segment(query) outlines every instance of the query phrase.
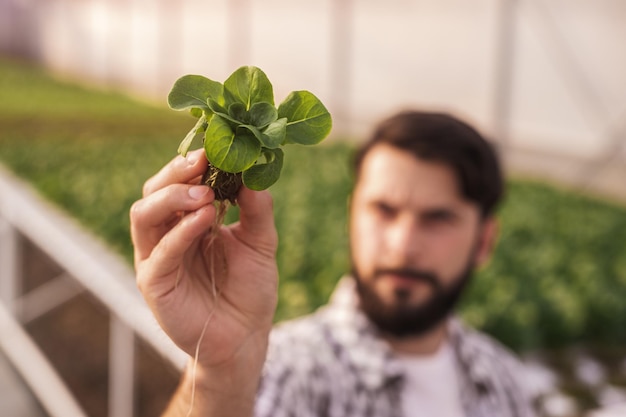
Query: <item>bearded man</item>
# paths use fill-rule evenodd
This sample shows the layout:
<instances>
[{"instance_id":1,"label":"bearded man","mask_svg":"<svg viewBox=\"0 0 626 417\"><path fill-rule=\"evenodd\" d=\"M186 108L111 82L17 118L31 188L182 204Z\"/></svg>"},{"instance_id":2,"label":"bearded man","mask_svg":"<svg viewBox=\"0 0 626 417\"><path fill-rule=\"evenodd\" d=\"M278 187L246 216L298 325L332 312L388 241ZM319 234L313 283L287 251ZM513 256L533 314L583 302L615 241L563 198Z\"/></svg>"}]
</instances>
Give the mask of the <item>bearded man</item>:
<instances>
[{"instance_id":1,"label":"bearded man","mask_svg":"<svg viewBox=\"0 0 626 417\"><path fill-rule=\"evenodd\" d=\"M181 348L192 354L201 334L197 367L189 366L164 416L199 415L333 417L370 416L525 417L534 415L525 391L522 365L508 350L489 337L465 326L454 314L454 309L474 271L489 259L497 236L497 222L493 214L503 194L503 179L498 158L491 144L469 125L447 114L410 111L397 114L380 123L355 157L355 185L350 203L351 273L341 279L329 303L311 315L271 327L276 298L277 275L275 263L276 236L268 193L240 192L241 223L221 230L229 264L228 275L221 280L223 303L207 303L206 273L197 261L208 250L202 238L216 214L211 210L212 192L202 192L190 183L202 173L203 155L195 154L191 162L173 161L147 183L145 196L131 210L139 286L164 329ZM172 222L173 213L190 212L178 223ZM201 317L181 328L180 323L192 316ZM200 325L209 312L213 319L209 325ZM179 286L175 285L180 267L183 272Z\"/></svg>"}]
</instances>

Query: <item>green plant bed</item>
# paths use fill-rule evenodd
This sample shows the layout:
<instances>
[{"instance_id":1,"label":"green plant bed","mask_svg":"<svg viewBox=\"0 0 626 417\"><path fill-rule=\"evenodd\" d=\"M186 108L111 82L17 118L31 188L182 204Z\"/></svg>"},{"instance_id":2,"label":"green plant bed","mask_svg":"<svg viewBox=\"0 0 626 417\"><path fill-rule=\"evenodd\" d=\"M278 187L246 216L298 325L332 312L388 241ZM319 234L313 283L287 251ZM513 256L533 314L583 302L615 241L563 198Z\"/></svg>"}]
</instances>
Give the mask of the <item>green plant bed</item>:
<instances>
[{"instance_id":1,"label":"green plant bed","mask_svg":"<svg viewBox=\"0 0 626 417\"><path fill-rule=\"evenodd\" d=\"M164 109L141 104L120 94L99 92L55 80L37 68L16 62L0 60L0 160L22 177L33 183L43 194L78 218L130 260L131 250L128 229L128 207L139 196L143 181L169 159L170 140L189 121Z\"/></svg>"},{"instance_id":2,"label":"green plant bed","mask_svg":"<svg viewBox=\"0 0 626 417\"><path fill-rule=\"evenodd\" d=\"M468 295L465 312L469 320L499 337L508 344L520 348L533 348L539 346L561 346L575 342L589 342L622 345L626 340L626 244L626 208L536 182L515 181L510 183L509 195L501 211L501 238L492 262L475 281Z\"/></svg>"},{"instance_id":3,"label":"green plant bed","mask_svg":"<svg viewBox=\"0 0 626 417\"><path fill-rule=\"evenodd\" d=\"M542 184L517 180L511 181L508 196L499 213L502 225L501 238L492 262L476 276L463 302L462 313L467 321L487 331L517 350L552 347L578 342L592 342L616 345L626 341L626 208ZM132 255L128 229L128 211L133 201L140 197L143 182L173 156L182 131L186 131L192 118L166 109L165 97L162 106L151 106L134 101L122 95L90 90L56 80L38 69L0 59L0 161L32 184L42 193L74 216L131 261ZM278 257L281 282L277 321L309 312L326 301L335 283L349 268L346 217L348 195L351 187L350 160L353 146L336 140L313 148L288 148L281 178L271 189L275 202L275 216L280 238ZM226 221L236 220L237 213L234 209Z\"/></svg>"}]
</instances>

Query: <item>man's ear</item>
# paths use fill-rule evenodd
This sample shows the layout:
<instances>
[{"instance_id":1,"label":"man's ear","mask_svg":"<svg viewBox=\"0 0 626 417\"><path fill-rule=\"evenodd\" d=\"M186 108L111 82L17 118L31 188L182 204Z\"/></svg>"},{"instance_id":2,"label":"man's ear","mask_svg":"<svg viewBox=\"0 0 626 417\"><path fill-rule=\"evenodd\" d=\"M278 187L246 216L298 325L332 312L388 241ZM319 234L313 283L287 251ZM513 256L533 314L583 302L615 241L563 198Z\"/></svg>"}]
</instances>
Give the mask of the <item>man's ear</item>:
<instances>
[{"instance_id":1,"label":"man's ear","mask_svg":"<svg viewBox=\"0 0 626 417\"><path fill-rule=\"evenodd\" d=\"M490 216L483 220L480 226L478 245L476 256L476 267L483 267L490 259L495 247L499 233L499 222L494 216Z\"/></svg>"}]
</instances>

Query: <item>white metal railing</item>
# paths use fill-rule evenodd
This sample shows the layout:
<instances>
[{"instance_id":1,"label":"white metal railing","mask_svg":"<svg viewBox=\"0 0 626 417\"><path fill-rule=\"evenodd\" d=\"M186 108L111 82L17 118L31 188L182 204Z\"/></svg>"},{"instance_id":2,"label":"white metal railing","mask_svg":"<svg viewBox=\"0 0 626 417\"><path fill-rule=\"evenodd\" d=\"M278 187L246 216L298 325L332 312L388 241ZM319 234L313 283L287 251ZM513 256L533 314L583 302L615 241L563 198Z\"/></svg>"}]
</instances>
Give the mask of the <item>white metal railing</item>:
<instances>
[{"instance_id":1,"label":"white metal railing","mask_svg":"<svg viewBox=\"0 0 626 417\"><path fill-rule=\"evenodd\" d=\"M29 384L32 390L41 403L51 416L59 416L86 417L85 413L66 387L46 358L12 315L7 307L0 303L0 346L14 366Z\"/></svg>"},{"instance_id":2,"label":"white metal railing","mask_svg":"<svg viewBox=\"0 0 626 417\"><path fill-rule=\"evenodd\" d=\"M113 253L102 243L60 210L42 198L28 185L0 166L0 335L0 345L49 414L53 417L81 416L85 415L59 376L23 328L24 324L44 314L83 291L88 291L110 310L109 381L109 417L133 417L134 337L139 336L175 367L182 369L187 357L163 334L135 286L133 271L122 258ZM26 293L21 292L21 259L23 255L20 242L22 236L30 240L60 266L65 272L60 276Z\"/></svg>"}]
</instances>

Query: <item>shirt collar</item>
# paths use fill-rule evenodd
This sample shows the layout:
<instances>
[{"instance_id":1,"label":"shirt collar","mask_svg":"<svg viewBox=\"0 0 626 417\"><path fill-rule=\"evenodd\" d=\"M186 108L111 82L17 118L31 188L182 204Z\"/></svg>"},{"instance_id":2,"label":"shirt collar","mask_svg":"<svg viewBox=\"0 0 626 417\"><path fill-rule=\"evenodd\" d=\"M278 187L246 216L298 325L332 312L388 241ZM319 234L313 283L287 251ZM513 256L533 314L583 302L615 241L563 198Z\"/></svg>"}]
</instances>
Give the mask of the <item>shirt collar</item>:
<instances>
[{"instance_id":1,"label":"shirt collar","mask_svg":"<svg viewBox=\"0 0 626 417\"><path fill-rule=\"evenodd\" d=\"M474 387L480 392L485 385L491 378L492 366L489 362L489 356L484 354L483 351L488 345L477 340L478 334L473 330L469 328L458 318L454 318L450 323L450 340L456 355L463 374L467 377Z\"/></svg>"},{"instance_id":2,"label":"shirt collar","mask_svg":"<svg viewBox=\"0 0 626 417\"><path fill-rule=\"evenodd\" d=\"M330 299L329 303L325 308L328 320L332 322L331 331L335 340L344 347L346 357L357 371L365 385L374 389L379 388L391 380L403 377L404 373L401 364L396 358L389 344L381 337L379 332L359 307L355 280L349 276L344 276L337 285ZM449 341L459 365L461 373L476 387L480 387L484 382L489 380L489 365L484 363L485 356L476 351L474 344L467 342L471 331L458 317L454 316L449 320Z\"/></svg>"},{"instance_id":3,"label":"shirt collar","mask_svg":"<svg viewBox=\"0 0 626 417\"><path fill-rule=\"evenodd\" d=\"M327 327L333 341L339 345L342 357L355 371L364 387L372 391L377 391L388 388L400 390L406 376L401 361L394 355L390 346L380 335L378 330L360 309L356 289L356 284L353 278L346 276L340 280L327 306L323 308L326 319L331 325ZM482 398L489 394L493 369L493 364L489 364L490 356L483 353L485 344L479 334L465 325L460 318L454 316L449 319L448 328L448 341L455 357L461 385L461 399L464 409L469 410L467 415L480 415L479 408Z\"/></svg>"},{"instance_id":4,"label":"shirt collar","mask_svg":"<svg viewBox=\"0 0 626 417\"><path fill-rule=\"evenodd\" d=\"M381 388L386 384L403 376L401 364L396 360L388 343L381 337L379 332L359 307L356 284L353 278L346 276L341 279L332 295L329 303L326 308L327 317L333 324L330 328L334 339L344 348L345 357L359 374L361 382L369 388L375 390Z\"/></svg>"}]
</instances>

